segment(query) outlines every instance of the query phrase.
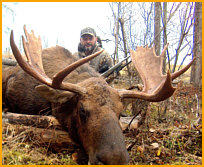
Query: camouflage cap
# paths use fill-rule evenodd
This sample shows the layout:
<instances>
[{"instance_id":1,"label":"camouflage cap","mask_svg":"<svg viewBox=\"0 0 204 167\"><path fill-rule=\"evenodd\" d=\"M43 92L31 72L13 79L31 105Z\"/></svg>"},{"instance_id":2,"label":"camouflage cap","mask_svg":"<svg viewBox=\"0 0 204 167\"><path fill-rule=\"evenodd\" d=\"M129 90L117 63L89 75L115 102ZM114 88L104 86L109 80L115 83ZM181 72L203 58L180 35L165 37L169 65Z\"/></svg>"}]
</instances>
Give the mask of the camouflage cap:
<instances>
[{"instance_id":1,"label":"camouflage cap","mask_svg":"<svg viewBox=\"0 0 204 167\"><path fill-rule=\"evenodd\" d=\"M94 29L89 27L87 27L83 29L82 28L80 36L82 37L83 35L88 34L92 36L96 36L96 33Z\"/></svg>"}]
</instances>

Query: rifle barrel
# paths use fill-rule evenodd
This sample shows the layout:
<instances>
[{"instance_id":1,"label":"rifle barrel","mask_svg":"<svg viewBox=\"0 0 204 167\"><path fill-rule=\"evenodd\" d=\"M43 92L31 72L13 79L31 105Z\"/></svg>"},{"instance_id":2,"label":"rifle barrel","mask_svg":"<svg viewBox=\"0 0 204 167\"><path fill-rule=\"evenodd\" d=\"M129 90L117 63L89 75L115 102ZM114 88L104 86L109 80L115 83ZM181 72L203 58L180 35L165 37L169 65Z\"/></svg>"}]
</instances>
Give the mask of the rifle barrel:
<instances>
[{"instance_id":1,"label":"rifle barrel","mask_svg":"<svg viewBox=\"0 0 204 167\"><path fill-rule=\"evenodd\" d=\"M108 70L102 74L101 75L101 76L106 77L107 77L111 74L117 69L122 66L123 62L129 58L131 57L129 56L127 57L120 62L115 65ZM131 62L131 59L130 62L126 63L125 66L122 67L119 71Z\"/></svg>"}]
</instances>

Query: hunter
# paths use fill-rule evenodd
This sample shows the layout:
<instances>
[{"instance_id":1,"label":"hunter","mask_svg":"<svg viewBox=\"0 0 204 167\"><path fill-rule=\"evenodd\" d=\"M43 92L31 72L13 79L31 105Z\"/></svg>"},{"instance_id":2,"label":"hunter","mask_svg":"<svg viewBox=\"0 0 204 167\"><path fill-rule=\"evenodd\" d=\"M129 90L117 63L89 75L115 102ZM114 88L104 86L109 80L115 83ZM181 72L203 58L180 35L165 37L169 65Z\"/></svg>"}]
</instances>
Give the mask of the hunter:
<instances>
[{"instance_id":1,"label":"hunter","mask_svg":"<svg viewBox=\"0 0 204 167\"><path fill-rule=\"evenodd\" d=\"M100 50L101 48L97 42L97 38L95 30L92 28L89 27L82 29L80 35L80 42L78 46L78 52L74 54L78 55L81 58L83 58L92 54ZM109 69L113 66L113 62L112 59L107 51L104 50L100 55L93 59L89 62L90 66L94 68L94 69L100 73L103 73Z\"/></svg>"}]
</instances>

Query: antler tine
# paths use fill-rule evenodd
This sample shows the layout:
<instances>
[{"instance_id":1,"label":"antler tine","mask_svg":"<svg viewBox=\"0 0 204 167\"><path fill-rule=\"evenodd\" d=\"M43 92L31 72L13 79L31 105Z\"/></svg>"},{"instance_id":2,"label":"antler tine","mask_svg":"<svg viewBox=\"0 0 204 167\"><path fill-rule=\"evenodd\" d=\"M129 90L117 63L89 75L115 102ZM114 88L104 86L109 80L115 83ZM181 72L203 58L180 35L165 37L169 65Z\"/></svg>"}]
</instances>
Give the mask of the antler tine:
<instances>
[{"instance_id":1,"label":"antler tine","mask_svg":"<svg viewBox=\"0 0 204 167\"><path fill-rule=\"evenodd\" d=\"M34 67L33 64L28 64L32 62L31 61L27 62L28 61L25 61L16 45L14 41L13 32L13 30L12 29L10 36L10 43L12 51L18 63L24 71L25 71L32 76L37 79L41 82L48 85L49 86L50 86L52 82L50 78L42 72L42 70L37 69L35 65ZM26 54L28 59L31 60L30 57L28 49L27 44L25 44L25 40L23 38L24 42L23 45L25 49Z\"/></svg>"},{"instance_id":2,"label":"antler tine","mask_svg":"<svg viewBox=\"0 0 204 167\"><path fill-rule=\"evenodd\" d=\"M24 24L24 31L26 38L28 42L26 42L23 36L22 36L24 51L25 49L26 56L28 60L28 62L34 66L37 66L38 69L42 70L43 74L44 72L42 60L42 46L40 36L37 38L35 35L33 30L32 29L31 34L28 33L26 29L26 27Z\"/></svg>"},{"instance_id":3,"label":"antler tine","mask_svg":"<svg viewBox=\"0 0 204 167\"><path fill-rule=\"evenodd\" d=\"M164 48L160 56L156 56L154 47L152 48L148 48L138 47L135 52L133 51L129 52L131 53L132 60L139 74L140 75L144 85L142 92L139 92L128 90L119 91L120 96L123 98L138 98L150 101L158 102L166 99L172 95L174 93L175 89L172 85L172 80L176 78L186 71L192 64L194 60L181 70L171 75L169 71L168 71L167 75L163 75L162 72L162 67L164 54L167 49L168 45L168 43Z\"/></svg>"},{"instance_id":4,"label":"antler tine","mask_svg":"<svg viewBox=\"0 0 204 167\"><path fill-rule=\"evenodd\" d=\"M190 61L190 63L180 70L173 73L172 76L172 80L173 80L178 77L189 69L195 60L196 59L194 56L193 60Z\"/></svg>"},{"instance_id":5,"label":"antler tine","mask_svg":"<svg viewBox=\"0 0 204 167\"><path fill-rule=\"evenodd\" d=\"M82 65L83 64L84 64L92 59L97 56L105 50L103 49L101 49L101 50L89 56L79 60L73 63L61 71L56 74L53 78L52 86L56 88L58 88L62 82L65 77L74 70L78 67Z\"/></svg>"},{"instance_id":6,"label":"antler tine","mask_svg":"<svg viewBox=\"0 0 204 167\"><path fill-rule=\"evenodd\" d=\"M151 93L145 92L144 91L138 92L130 90L120 90L119 92L119 96L120 94L121 98L134 98L146 100L152 102L157 102L162 101L166 99L172 95L174 93L175 89L172 85L171 81L172 81L170 72L168 71L166 79L162 81L158 87L152 92Z\"/></svg>"},{"instance_id":7,"label":"antler tine","mask_svg":"<svg viewBox=\"0 0 204 167\"><path fill-rule=\"evenodd\" d=\"M162 56L163 57L165 53L168 48L169 43L167 43L164 47L160 56Z\"/></svg>"}]
</instances>

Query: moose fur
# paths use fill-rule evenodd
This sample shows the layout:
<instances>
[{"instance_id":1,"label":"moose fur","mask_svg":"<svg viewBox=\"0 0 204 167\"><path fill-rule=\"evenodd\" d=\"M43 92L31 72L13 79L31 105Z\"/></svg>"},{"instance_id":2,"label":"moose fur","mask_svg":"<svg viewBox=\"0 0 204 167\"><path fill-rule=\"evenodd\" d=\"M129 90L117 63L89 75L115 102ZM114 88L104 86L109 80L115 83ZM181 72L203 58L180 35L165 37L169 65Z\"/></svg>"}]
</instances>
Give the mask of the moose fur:
<instances>
[{"instance_id":1,"label":"moose fur","mask_svg":"<svg viewBox=\"0 0 204 167\"><path fill-rule=\"evenodd\" d=\"M30 114L44 114L49 113L56 117L60 123L69 133L73 141L79 145L83 153L83 158L79 158L78 163L81 164L104 164L127 164L129 160L128 153L126 149L123 135L119 123L119 115L123 108L121 100L116 90L109 86L99 74L86 63L70 73L64 80L65 82L74 83L81 85L87 89L86 95L82 97L66 91L52 89L47 87L39 88L41 92L45 91L42 89L50 89L48 94L40 95L35 87L42 84L41 83L26 73L18 66L10 68L5 67L3 71L3 100L11 112ZM62 47L56 46L42 51L42 56L43 66L46 74L51 78L58 72L70 64L76 61L78 58L72 55L69 51Z\"/></svg>"}]
</instances>

